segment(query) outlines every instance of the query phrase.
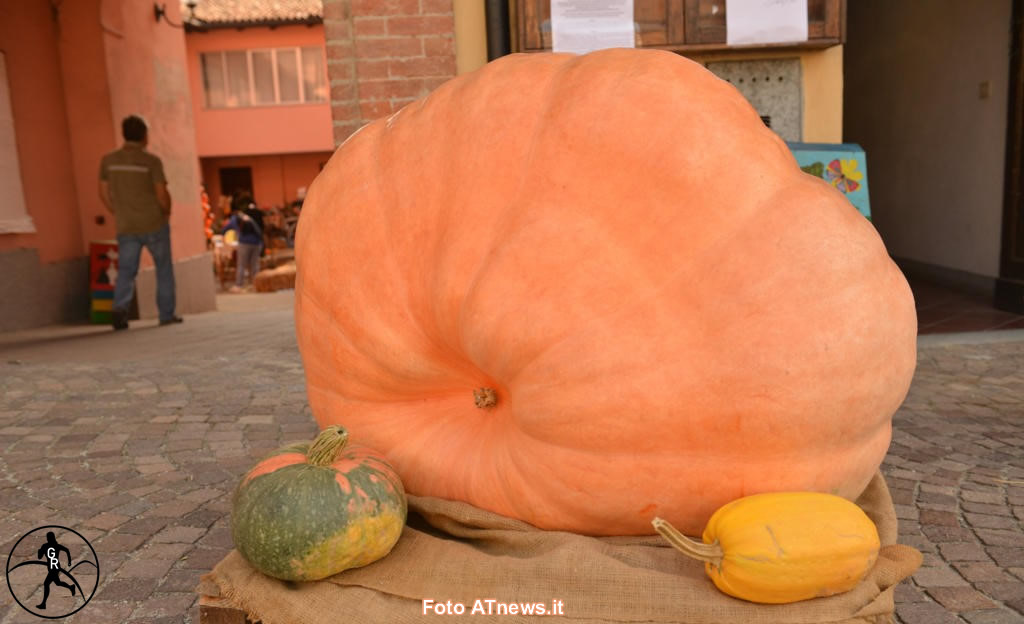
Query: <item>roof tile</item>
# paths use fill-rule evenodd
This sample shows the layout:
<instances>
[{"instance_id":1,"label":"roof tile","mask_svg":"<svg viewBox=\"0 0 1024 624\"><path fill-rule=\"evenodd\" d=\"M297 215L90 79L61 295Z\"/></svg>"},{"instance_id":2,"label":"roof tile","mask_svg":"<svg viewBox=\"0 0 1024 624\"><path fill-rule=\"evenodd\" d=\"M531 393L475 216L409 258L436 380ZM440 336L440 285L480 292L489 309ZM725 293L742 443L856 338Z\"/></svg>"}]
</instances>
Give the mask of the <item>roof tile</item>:
<instances>
[{"instance_id":1,"label":"roof tile","mask_svg":"<svg viewBox=\"0 0 1024 624\"><path fill-rule=\"evenodd\" d=\"M197 0L194 14L197 19L209 24L275 23L316 19L322 19L323 13L322 0ZM181 0L182 14L187 19L190 13L185 0Z\"/></svg>"}]
</instances>

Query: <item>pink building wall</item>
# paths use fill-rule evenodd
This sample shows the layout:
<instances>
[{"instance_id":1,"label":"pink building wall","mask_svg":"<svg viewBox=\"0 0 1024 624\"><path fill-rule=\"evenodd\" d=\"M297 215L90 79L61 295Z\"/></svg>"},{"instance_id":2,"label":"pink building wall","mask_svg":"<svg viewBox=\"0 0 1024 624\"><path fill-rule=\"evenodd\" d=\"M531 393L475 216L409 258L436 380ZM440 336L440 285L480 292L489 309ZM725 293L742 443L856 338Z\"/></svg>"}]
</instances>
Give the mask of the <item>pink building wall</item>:
<instances>
[{"instance_id":1,"label":"pink building wall","mask_svg":"<svg viewBox=\"0 0 1024 624\"><path fill-rule=\"evenodd\" d=\"M98 198L98 171L101 155L121 145L120 120L131 112L143 115L151 123L150 150L163 159L173 200L171 226L180 313L191 313L215 308L214 289L199 203L199 167L188 87L184 31L154 19L152 4L133 0L78 0L56 3L45 0L0 1L0 47L5 53L20 172L27 211L37 230L35 234L0 234L0 271L15 277L0 289L0 330L85 318L88 313L88 277L85 259L89 242L115 238L115 223ZM156 312L152 300L152 271L142 271L138 278L140 312L145 318ZM181 14L174 3L166 3L170 19L180 24ZM143 254L143 267L151 265L147 254Z\"/></svg>"},{"instance_id":2,"label":"pink building wall","mask_svg":"<svg viewBox=\"0 0 1024 624\"><path fill-rule=\"evenodd\" d=\"M98 165L103 154L121 145L120 120L132 112L142 114L151 124L149 149L163 159L173 200L171 225L174 256L184 258L205 252L199 197L199 179L191 112L181 105L189 95L184 69L184 44L182 31L154 21L152 7L129 0L80 0L60 4L55 23L53 9L47 0L30 0L5 4L0 17L0 40L6 55L19 156L28 211L38 229L36 234L0 235L0 250L28 247L37 248L44 263L84 255L90 241L115 238L114 221L99 200L97 189ZM169 5L172 19L180 18Z\"/></svg>"},{"instance_id":3,"label":"pink building wall","mask_svg":"<svg viewBox=\"0 0 1024 624\"><path fill-rule=\"evenodd\" d=\"M115 238L116 230L112 217L101 203L96 189L99 163L103 153L116 147L115 122L111 106L112 96L105 47L107 40L105 21L112 11L109 5L104 11L103 0L85 0L63 6L58 10L59 48L66 114L69 124L71 140L71 153L83 249L87 249L89 241Z\"/></svg>"},{"instance_id":4,"label":"pink building wall","mask_svg":"<svg viewBox=\"0 0 1024 624\"><path fill-rule=\"evenodd\" d=\"M152 5L131 0L104 0L105 47L111 110L114 122L113 143L119 145L123 142L120 132L120 120L132 113L141 113L150 124L149 149L162 158L173 202L171 221L173 254L180 259L207 252L200 204L199 171L192 114L185 104L190 96L185 65L186 53L183 31L164 22L154 22ZM176 25L182 22L176 3L170 2L166 4L169 17ZM85 170L95 180L97 164L91 161ZM93 188L87 188L94 198L97 194Z\"/></svg>"},{"instance_id":5,"label":"pink building wall","mask_svg":"<svg viewBox=\"0 0 1024 624\"><path fill-rule=\"evenodd\" d=\"M71 259L86 254L78 212L78 200L74 183L62 183L73 180L70 133L64 108L65 98L61 77L56 28L49 3L39 0L25 3L0 3L0 46L5 54L10 96L17 138L17 153L27 209L38 231L34 233L0 235L0 252L22 249L36 249L42 262L49 263Z\"/></svg>"},{"instance_id":6,"label":"pink building wall","mask_svg":"<svg viewBox=\"0 0 1024 624\"><path fill-rule=\"evenodd\" d=\"M200 53L207 52L297 46L315 46L324 49L324 32L322 24L281 26L273 28L264 27L212 29L204 33L189 33L186 38L188 71L192 97L192 111L195 121L198 155L202 157L318 152L334 150L330 101L292 105L275 105L219 109L205 109L200 60Z\"/></svg>"}]
</instances>

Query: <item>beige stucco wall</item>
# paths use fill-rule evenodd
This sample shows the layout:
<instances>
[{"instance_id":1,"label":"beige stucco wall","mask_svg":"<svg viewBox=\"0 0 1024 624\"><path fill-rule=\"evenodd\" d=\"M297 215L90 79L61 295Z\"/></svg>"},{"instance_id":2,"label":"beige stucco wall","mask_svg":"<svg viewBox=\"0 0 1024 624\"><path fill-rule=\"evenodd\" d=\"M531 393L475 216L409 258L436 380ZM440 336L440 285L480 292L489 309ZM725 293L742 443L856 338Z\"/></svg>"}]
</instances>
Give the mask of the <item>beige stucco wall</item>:
<instances>
[{"instance_id":1,"label":"beige stucco wall","mask_svg":"<svg viewBox=\"0 0 1024 624\"><path fill-rule=\"evenodd\" d=\"M903 2L884 0L859 0L848 4L848 38L846 49L845 139L865 147L870 183L873 220L893 256L990 277L998 276L1004 176L1011 0ZM990 97L979 98L979 83L990 82Z\"/></svg>"},{"instance_id":2,"label":"beige stucco wall","mask_svg":"<svg viewBox=\"0 0 1024 624\"><path fill-rule=\"evenodd\" d=\"M453 6L455 30L456 70L458 74L468 73L482 66L487 63L487 47L485 3L481 0L453 0Z\"/></svg>"},{"instance_id":3,"label":"beige stucco wall","mask_svg":"<svg viewBox=\"0 0 1024 624\"><path fill-rule=\"evenodd\" d=\"M808 142L842 143L843 105L843 46L835 46L819 51L805 53L801 56L804 81L804 140Z\"/></svg>"}]
</instances>

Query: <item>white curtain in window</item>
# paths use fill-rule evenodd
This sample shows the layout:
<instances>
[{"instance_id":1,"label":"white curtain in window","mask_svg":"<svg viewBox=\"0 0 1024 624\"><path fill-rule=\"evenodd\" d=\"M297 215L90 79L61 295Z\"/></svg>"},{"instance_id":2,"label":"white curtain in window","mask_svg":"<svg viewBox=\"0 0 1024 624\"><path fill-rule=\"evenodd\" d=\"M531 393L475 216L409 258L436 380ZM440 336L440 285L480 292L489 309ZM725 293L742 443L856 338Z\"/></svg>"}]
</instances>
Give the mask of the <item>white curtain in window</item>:
<instances>
[{"instance_id":1,"label":"white curtain in window","mask_svg":"<svg viewBox=\"0 0 1024 624\"><path fill-rule=\"evenodd\" d=\"M323 49L317 47L241 50L201 53L200 57L205 103L208 108L237 107L303 102L322 102L328 100L328 88L324 66Z\"/></svg>"},{"instance_id":2,"label":"white curtain in window","mask_svg":"<svg viewBox=\"0 0 1024 624\"><path fill-rule=\"evenodd\" d=\"M302 72L304 91L304 100L308 102L323 101L327 100L327 88L323 62L323 53L320 47L307 47L302 49Z\"/></svg>"},{"instance_id":3,"label":"white curtain in window","mask_svg":"<svg viewBox=\"0 0 1024 624\"><path fill-rule=\"evenodd\" d=\"M251 105L247 51L230 51L224 53L227 72L227 92L226 105L230 107L245 106Z\"/></svg>"},{"instance_id":4,"label":"white curtain in window","mask_svg":"<svg viewBox=\"0 0 1024 624\"><path fill-rule=\"evenodd\" d=\"M300 101L300 92L297 54L295 49L277 49L276 53L278 80L278 85L280 97L280 102L296 102Z\"/></svg>"},{"instance_id":5,"label":"white curtain in window","mask_svg":"<svg viewBox=\"0 0 1024 624\"><path fill-rule=\"evenodd\" d=\"M253 50L251 54L253 85L254 104L275 104L274 71L271 50Z\"/></svg>"},{"instance_id":6,"label":"white curtain in window","mask_svg":"<svg viewBox=\"0 0 1024 624\"><path fill-rule=\"evenodd\" d=\"M7 77L4 52L0 52L0 234L36 232L32 219L27 213L20 170L20 163L17 152L13 113L10 100L10 89Z\"/></svg>"},{"instance_id":7,"label":"white curtain in window","mask_svg":"<svg viewBox=\"0 0 1024 624\"><path fill-rule=\"evenodd\" d=\"M226 107L225 86L223 52L201 53L201 61L203 84L207 107L214 108Z\"/></svg>"}]
</instances>

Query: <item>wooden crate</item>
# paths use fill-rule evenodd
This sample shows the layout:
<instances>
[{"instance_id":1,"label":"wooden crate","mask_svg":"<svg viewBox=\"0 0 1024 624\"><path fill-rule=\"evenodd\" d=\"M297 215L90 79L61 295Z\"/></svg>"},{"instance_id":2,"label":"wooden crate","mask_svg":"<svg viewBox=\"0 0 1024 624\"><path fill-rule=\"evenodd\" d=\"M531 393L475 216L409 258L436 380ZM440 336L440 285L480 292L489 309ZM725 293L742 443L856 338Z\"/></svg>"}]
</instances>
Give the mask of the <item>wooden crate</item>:
<instances>
[{"instance_id":1,"label":"wooden crate","mask_svg":"<svg viewBox=\"0 0 1024 624\"><path fill-rule=\"evenodd\" d=\"M221 597L218 586L209 579L207 574L200 578L200 584L197 590L199 594L199 624L261 624L258 620L250 620L246 612L231 605L225 598Z\"/></svg>"}]
</instances>

